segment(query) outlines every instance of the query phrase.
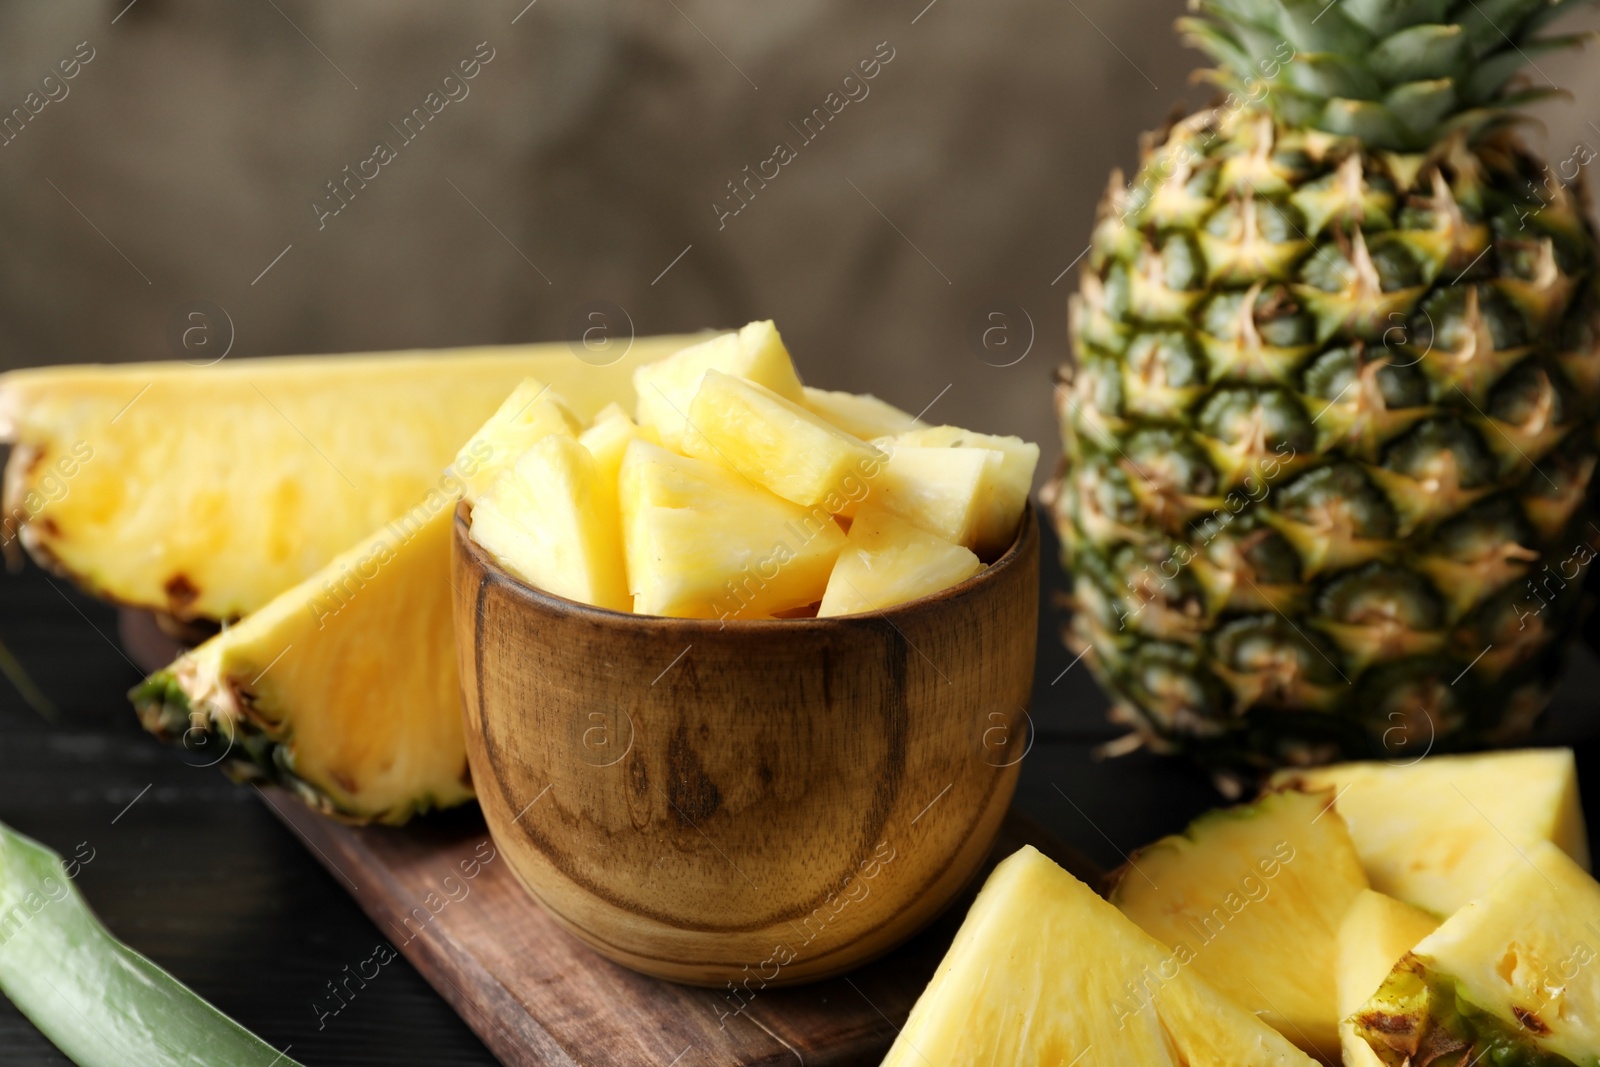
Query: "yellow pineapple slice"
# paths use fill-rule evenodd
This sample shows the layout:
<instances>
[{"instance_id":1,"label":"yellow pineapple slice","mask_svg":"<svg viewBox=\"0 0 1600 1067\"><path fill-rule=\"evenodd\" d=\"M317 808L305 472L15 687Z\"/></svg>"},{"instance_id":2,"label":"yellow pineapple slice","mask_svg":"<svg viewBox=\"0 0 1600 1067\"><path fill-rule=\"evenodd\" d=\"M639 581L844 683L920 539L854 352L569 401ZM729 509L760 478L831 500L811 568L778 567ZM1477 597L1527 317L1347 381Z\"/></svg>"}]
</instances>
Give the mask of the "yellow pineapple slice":
<instances>
[{"instance_id":1,"label":"yellow pineapple slice","mask_svg":"<svg viewBox=\"0 0 1600 1067\"><path fill-rule=\"evenodd\" d=\"M802 385L775 325L770 320L753 322L734 333L723 334L680 351L667 358L638 369L634 374L638 423L655 428L664 447L680 451L690 407L705 372L713 369L753 381L794 402L803 400Z\"/></svg>"},{"instance_id":2,"label":"yellow pineapple slice","mask_svg":"<svg viewBox=\"0 0 1600 1067\"><path fill-rule=\"evenodd\" d=\"M156 673L131 694L145 728L171 739L182 739L196 759L219 763L237 776L284 784L321 811L351 820L402 823L415 813L462 803L473 797L466 761L452 620L450 562L453 497L433 496L400 515L258 610Z\"/></svg>"},{"instance_id":3,"label":"yellow pineapple slice","mask_svg":"<svg viewBox=\"0 0 1600 1067\"><path fill-rule=\"evenodd\" d=\"M998 451L1002 457L998 470L992 471L977 533L977 552L987 557L1003 552L1013 540L1030 491L1040 453L1039 446L1016 437L980 434L954 426L917 427L900 433L893 438L898 446L977 448Z\"/></svg>"},{"instance_id":4,"label":"yellow pineapple slice","mask_svg":"<svg viewBox=\"0 0 1600 1067\"><path fill-rule=\"evenodd\" d=\"M829 578L818 613L821 617L877 611L954 586L979 572L983 566L976 555L966 548L944 541L877 505L868 504L853 518L845 546Z\"/></svg>"},{"instance_id":5,"label":"yellow pineapple slice","mask_svg":"<svg viewBox=\"0 0 1600 1067\"><path fill-rule=\"evenodd\" d=\"M1552 841L1530 845L1523 857L1483 896L1462 907L1408 952L1354 1017L1357 1032L1387 1067L1415 1064L1508 1064L1549 1066L1596 1063L1600 1048L1600 885Z\"/></svg>"},{"instance_id":6,"label":"yellow pineapple slice","mask_svg":"<svg viewBox=\"0 0 1600 1067\"><path fill-rule=\"evenodd\" d=\"M1337 808L1348 826L1373 888L1442 917L1488 891L1507 871L1523 864L1523 854L1537 841L1552 840L1587 870L1590 860L1573 753L1568 748L1432 757L1410 764L1355 762L1314 769L1279 772L1273 783L1335 789Z\"/></svg>"},{"instance_id":7,"label":"yellow pineapple slice","mask_svg":"<svg viewBox=\"0 0 1600 1067\"><path fill-rule=\"evenodd\" d=\"M564 433L552 433L535 442L472 508L470 536L511 573L534 586L567 599L617 611L631 611L632 604L625 573L615 467L609 473L580 441Z\"/></svg>"},{"instance_id":8,"label":"yellow pineapple slice","mask_svg":"<svg viewBox=\"0 0 1600 1067\"><path fill-rule=\"evenodd\" d=\"M1348 910L1367 882L1348 832L1332 804L1332 793L1272 792L1251 805L1209 812L1194 821L1183 834L1168 837L1136 853L1110 893L1111 902L1149 934L1172 947L1200 975L1305 1050L1333 1059L1339 1054L1336 966L1338 932Z\"/></svg>"},{"instance_id":9,"label":"yellow pineapple slice","mask_svg":"<svg viewBox=\"0 0 1600 1067\"><path fill-rule=\"evenodd\" d=\"M805 506L820 505L831 514L848 511L868 494L867 479L877 474L882 456L874 447L758 384L714 370L707 370L691 404L681 449L690 456L726 466L784 499Z\"/></svg>"},{"instance_id":10,"label":"yellow pineapple slice","mask_svg":"<svg viewBox=\"0 0 1600 1067\"><path fill-rule=\"evenodd\" d=\"M1208 984L1170 950L1144 933L1086 886L1032 848L1025 847L995 867L885 1060L883 1067L1311 1067L1311 1060L1286 1040Z\"/></svg>"},{"instance_id":11,"label":"yellow pineapple slice","mask_svg":"<svg viewBox=\"0 0 1600 1067\"><path fill-rule=\"evenodd\" d=\"M200 368L176 362L27 369L0 374L0 440L14 444L6 473L0 547L19 539L42 562L104 598L186 619L230 619L254 610L317 570L350 544L400 514L431 489L448 490L440 471L521 379L532 374L566 397L579 417L587 417L611 401L632 407L634 369L691 344L692 337L639 338L616 364L598 368L576 357L565 343L355 355L235 359Z\"/></svg>"},{"instance_id":12,"label":"yellow pineapple slice","mask_svg":"<svg viewBox=\"0 0 1600 1067\"><path fill-rule=\"evenodd\" d=\"M891 436L924 426L918 418L872 395L826 390L804 386L802 403L805 408L837 427L863 440L870 441L880 437Z\"/></svg>"},{"instance_id":13,"label":"yellow pineapple slice","mask_svg":"<svg viewBox=\"0 0 1600 1067\"><path fill-rule=\"evenodd\" d=\"M1381 1061L1357 1031L1353 1017L1378 989L1404 955L1437 927L1438 922L1422 911L1371 889L1363 891L1351 906L1339 931L1336 981L1343 1062L1346 1067L1381 1067Z\"/></svg>"},{"instance_id":14,"label":"yellow pineapple slice","mask_svg":"<svg viewBox=\"0 0 1600 1067\"><path fill-rule=\"evenodd\" d=\"M486 422L457 453L452 468L464 485L463 497L472 504L536 442L550 434L576 435L582 427L568 404L546 384L530 377L520 383Z\"/></svg>"},{"instance_id":15,"label":"yellow pineapple slice","mask_svg":"<svg viewBox=\"0 0 1600 1067\"><path fill-rule=\"evenodd\" d=\"M820 601L846 536L823 508L807 509L782 499L722 466L673 454L644 440L630 442L621 465L620 488L627 575L636 613L695 618L759 618Z\"/></svg>"},{"instance_id":16,"label":"yellow pineapple slice","mask_svg":"<svg viewBox=\"0 0 1600 1067\"><path fill-rule=\"evenodd\" d=\"M991 486L1004 459L999 451L977 448L912 447L885 442L891 448L870 488L869 499L944 540L972 549L978 548Z\"/></svg>"}]
</instances>

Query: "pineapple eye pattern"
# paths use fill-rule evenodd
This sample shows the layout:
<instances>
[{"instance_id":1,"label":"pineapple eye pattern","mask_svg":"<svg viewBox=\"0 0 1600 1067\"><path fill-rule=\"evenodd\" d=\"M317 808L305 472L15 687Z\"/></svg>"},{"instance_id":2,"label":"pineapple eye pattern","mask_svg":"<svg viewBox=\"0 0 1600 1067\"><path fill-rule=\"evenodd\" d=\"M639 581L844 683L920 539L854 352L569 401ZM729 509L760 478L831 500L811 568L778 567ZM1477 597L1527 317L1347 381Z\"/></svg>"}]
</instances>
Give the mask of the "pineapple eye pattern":
<instances>
[{"instance_id":1,"label":"pineapple eye pattern","mask_svg":"<svg viewBox=\"0 0 1600 1067\"><path fill-rule=\"evenodd\" d=\"M1590 500L1600 411L1600 306L1595 233L1563 183L1537 184L1544 171L1505 124L1453 112L1457 125L1388 103L1329 119L1308 58L1290 51L1266 94L1177 121L1128 186L1112 188L1082 267L1072 321L1071 405L1061 404L1064 464L1052 511L1075 582L1072 641L1142 740L1237 773L1296 759L1399 757L1511 738L1535 719L1565 637L1576 627L1581 571L1593 555ZM1260 30L1292 5L1252 5L1265 23L1230 37L1235 2L1221 0L1193 23L1198 40L1222 60L1221 82L1237 90L1258 53ZM1324 15L1365 46L1358 63L1406 26L1365 27L1366 6ZM1500 74L1472 82L1484 116L1493 116ZM1400 74L1372 67L1374 85Z\"/></svg>"}]
</instances>

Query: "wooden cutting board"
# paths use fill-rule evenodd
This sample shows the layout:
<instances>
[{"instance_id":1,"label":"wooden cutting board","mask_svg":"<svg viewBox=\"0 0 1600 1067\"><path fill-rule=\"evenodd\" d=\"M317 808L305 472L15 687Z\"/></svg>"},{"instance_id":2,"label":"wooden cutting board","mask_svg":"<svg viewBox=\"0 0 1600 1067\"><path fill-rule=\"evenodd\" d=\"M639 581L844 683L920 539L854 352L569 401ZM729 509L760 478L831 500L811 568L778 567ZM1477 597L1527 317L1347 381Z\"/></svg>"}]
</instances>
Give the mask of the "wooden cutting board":
<instances>
[{"instance_id":1,"label":"wooden cutting board","mask_svg":"<svg viewBox=\"0 0 1600 1067\"><path fill-rule=\"evenodd\" d=\"M562 930L524 891L494 847L476 808L427 817L403 828L345 826L318 815L285 792L264 789L263 796L279 818L298 834L402 953L509 1067L582 1064L666 1067L800 1063L813 1066L877 1063L888 1049L959 925L978 882L938 921L891 955L848 975L799 988L758 989L746 995L677 985L638 974L611 963ZM1013 810L981 875L1022 844L1032 844L1086 880L1098 877L1090 865ZM353 972L343 980L359 991L360 976Z\"/></svg>"}]
</instances>

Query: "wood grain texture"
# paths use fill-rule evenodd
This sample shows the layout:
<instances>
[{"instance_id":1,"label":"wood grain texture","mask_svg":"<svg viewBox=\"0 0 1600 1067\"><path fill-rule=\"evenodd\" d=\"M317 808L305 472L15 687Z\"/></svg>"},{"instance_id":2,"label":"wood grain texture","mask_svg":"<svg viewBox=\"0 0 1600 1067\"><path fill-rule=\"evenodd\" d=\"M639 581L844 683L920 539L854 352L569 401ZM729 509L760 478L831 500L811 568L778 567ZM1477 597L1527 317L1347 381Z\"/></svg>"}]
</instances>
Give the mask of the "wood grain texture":
<instances>
[{"instance_id":1,"label":"wood grain texture","mask_svg":"<svg viewBox=\"0 0 1600 1067\"><path fill-rule=\"evenodd\" d=\"M637 616L589 607L538 591L506 574L470 539L465 506L456 517L453 571L469 763L487 822L511 869L559 923L604 954L648 974L730 990L807 981L853 969L904 941L943 910L986 856L1015 788L1024 747L1037 632L1038 532L1030 509L1010 550L982 573L949 590L876 613L836 618L721 622Z\"/></svg>"},{"instance_id":2,"label":"wood grain texture","mask_svg":"<svg viewBox=\"0 0 1600 1067\"><path fill-rule=\"evenodd\" d=\"M485 823L470 812L422 821L403 828L351 827L325 819L282 791L263 793L275 813L298 834L397 947L508 1067L585 1064L662 1067L668 1064L779 1064L794 1061L813 1067L876 1062L885 1053L945 951L983 874L1025 842L1036 846L1088 881L1098 877L1091 865L1022 815L1008 816L989 856L950 912L894 952L848 975L792 988L751 988L740 996L653 979L605 959L567 932L521 888L504 854L494 849Z\"/></svg>"}]
</instances>

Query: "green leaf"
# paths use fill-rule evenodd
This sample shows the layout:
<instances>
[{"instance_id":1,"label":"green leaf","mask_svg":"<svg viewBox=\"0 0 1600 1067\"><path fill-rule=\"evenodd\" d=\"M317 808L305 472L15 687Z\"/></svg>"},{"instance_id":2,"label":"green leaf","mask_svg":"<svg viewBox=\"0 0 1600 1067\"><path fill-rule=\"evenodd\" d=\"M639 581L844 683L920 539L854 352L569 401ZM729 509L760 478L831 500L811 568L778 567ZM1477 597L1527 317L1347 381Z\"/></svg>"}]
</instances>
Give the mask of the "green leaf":
<instances>
[{"instance_id":1,"label":"green leaf","mask_svg":"<svg viewBox=\"0 0 1600 1067\"><path fill-rule=\"evenodd\" d=\"M1452 20L1461 25L1474 55L1481 57L1517 39L1524 21L1546 4L1548 0L1464 0L1452 13Z\"/></svg>"},{"instance_id":2,"label":"green leaf","mask_svg":"<svg viewBox=\"0 0 1600 1067\"><path fill-rule=\"evenodd\" d=\"M1318 54L1301 53L1286 67L1284 75L1290 85L1303 92L1322 97L1344 97L1358 99L1376 99L1382 95L1384 87L1357 59L1346 55L1324 53Z\"/></svg>"},{"instance_id":3,"label":"green leaf","mask_svg":"<svg viewBox=\"0 0 1600 1067\"><path fill-rule=\"evenodd\" d=\"M1327 101L1317 123L1318 128L1336 134L1356 137L1368 147L1382 149L1389 148L1400 149L1410 147L1408 134L1385 105L1376 102L1335 98Z\"/></svg>"},{"instance_id":4,"label":"green leaf","mask_svg":"<svg viewBox=\"0 0 1600 1067\"><path fill-rule=\"evenodd\" d=\"M1298 51L1313 53L1341 53L1349 55L1360 55L1371 48L1375 40L1371 34L1341 11L1338 0L1279 0L1280 11L1277 24L1283 35Z\"/></svg>"},{"instance_id":5,"label":"green leaf","mask_svg":"<svg viewBox=\"0 0 1600 1067\"><path fill-rule=\"evenodd\" d=\"M1418 25L1392 34L1379 43L1367 60L1371 67L1391 85L1407 82L1460 77L1467 67L1469 56L1465 34L1459 25Z\"/></svg>"},{"instance_id":6,"label":"green leaf","mask_svg":"<svg viewBox=\"0 0 1600 1067\"><path fill-rule=\"evenodd\" d=\"M1420 24L1444 22L1450 0L1339 0L1348 17L1360 25L1376 37L1386 37L1406 27Z\"/></svg>"},{"instance_id":7,"label":"green leaf","mask_svg":"<svg viewBox=\"0 0 1600 1067\"><path fill-rule=\"evenodd\" d=\"M0 989L78 1067L195 1067L300 1067L228 1018L157 966L112 937L94 916L72 883L60 856L0 823Z\"/></svg>"},{"instance_id":8,"label":"green leaf","mask_svg":"<svg viewBox=\"0 0 1600 1067\"><path fill-rule=\"evenodd\" d=\"M1487 103L1494 100L1503 90L1507 82L1519 71L1529 64L1532 56L1569 48L1580 48L1596 38L1593 31L1571 35L1525 41L1518 50L1508 47L1484 58L1461 85L1460 90L1463 100L1471 104Z\"/></svg>"},{"instance_id":9,"label":"green leaf","mask_svg":"<svg viewBox=\"0 0 1600 1067\"><path fill-rule=\"evenodd\" d=\"M1176 23L1176 27L1185 43L1203 52L1222 67L1234 73L1248 72L1252 66L1251 56L1217 23L1197 18L1180 18Z\"/></svg>"},{"instance_id":10,"label":"green leaf","mask_svg":"<svg viewBox=\"0 0 1600 1067\"><path fill-rule=\"evenodd\" d=\"M1446 118L1456 106L1457 100L1453 82L1448 77L1434 80L1414 82L1397 87L1385 99L1385 104L1401 123L1416 136L1413 140L1414 144L1432 139L1434 128Z\"/></svg>"}]
</instances>

